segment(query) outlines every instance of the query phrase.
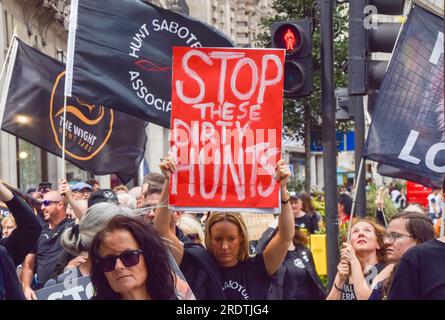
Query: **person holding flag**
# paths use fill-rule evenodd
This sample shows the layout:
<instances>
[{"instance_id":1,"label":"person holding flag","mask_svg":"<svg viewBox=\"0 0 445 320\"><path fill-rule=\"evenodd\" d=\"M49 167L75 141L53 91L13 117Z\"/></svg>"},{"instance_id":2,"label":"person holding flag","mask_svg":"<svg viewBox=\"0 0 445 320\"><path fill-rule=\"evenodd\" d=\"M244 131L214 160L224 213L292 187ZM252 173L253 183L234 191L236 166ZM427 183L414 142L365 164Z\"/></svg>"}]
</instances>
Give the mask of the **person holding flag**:
<instances>
[{"instance_id":1,"label":"person holding flag","mask_svg":"<svg viewBox=\"0 0 445 320\"><path fill-rule=\"evenodd\" d=\"M384 243L385 229L373 220L366 219L353 219L351 230L350 242L344 242L341 252L341 259L338 265L338 272L336 276L331 290L326 300L367 300L371 294L372 290L376 283L374 280L385 270L386 264L386 248Z\"/></svg>"}]
</instances>

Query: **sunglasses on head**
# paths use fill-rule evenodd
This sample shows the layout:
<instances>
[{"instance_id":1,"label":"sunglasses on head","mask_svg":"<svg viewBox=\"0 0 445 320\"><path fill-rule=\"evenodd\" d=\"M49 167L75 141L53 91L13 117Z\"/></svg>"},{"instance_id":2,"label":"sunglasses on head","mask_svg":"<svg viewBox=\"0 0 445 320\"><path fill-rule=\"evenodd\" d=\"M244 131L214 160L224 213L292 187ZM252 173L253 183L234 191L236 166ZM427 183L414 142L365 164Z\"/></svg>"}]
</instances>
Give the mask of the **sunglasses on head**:
<instances>
[{"instance_id":1,"label":"sunglasses on head","mask_svg":"<svg viewBox=\"0 0 445 320\"><path fill-rule=\"evenodd\" d=\"M116 260L119 259L123 263L125 267L131 267L139 263L140 255L144 253L140 248L136 250L131 250L125 251L121 254L117 256L108 256L97 259L97 262L102 272L110 272L114 270L116 265Z\"/></svg>"},{"instance_id":2,"label":"sunglasses on head","mask_svg":"<svg viewBox=\"0 0 445 320\"><path fill-rule=\"evenodd\" d=\"M187 236L191 241L195 241L199 239L199 235L195 233L193 234L188 234Z\"/></svg>"},{"instance_id":3,"label":"sunglasses on head","mask_svg":"<svg viewBox=\"0 0 445 320\"><path fill-rule=\"evenodd\" d=\"M41 203L42 205L46 207L53 203L59 203L60 201L47 200L43 200Z\"/></svg>"}]
</instances>

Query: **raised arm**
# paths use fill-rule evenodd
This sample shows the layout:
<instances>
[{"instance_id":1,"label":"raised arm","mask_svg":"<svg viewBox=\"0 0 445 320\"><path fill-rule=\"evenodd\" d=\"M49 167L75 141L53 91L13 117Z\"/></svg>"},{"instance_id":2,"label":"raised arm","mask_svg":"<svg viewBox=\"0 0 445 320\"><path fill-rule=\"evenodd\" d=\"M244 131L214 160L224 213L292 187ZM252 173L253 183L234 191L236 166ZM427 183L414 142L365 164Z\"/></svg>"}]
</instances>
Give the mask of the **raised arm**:
<instances>
[{"instance_id":1,"label":"raised arm","mask_svg":"<svg viewBox=\"0 0 445 320\"><path fill-rule=\"evenodd\" d=\"M40 235L42 228L39 221L30 205L29 205L19 197L15 195L0 182L0 199L5 202L15 219L17 226L16 230L13 230L10 236L1 240L0 239L0 244L4 246L12 258L16 266L22 263L26 255L34 249Z\"/></svg>"},{"instance_id":2,"label":"raised arm","mask_svg":"<svg viewBox=\"0 0 445 320\"><path fill-rule=\"evenodd\" d=\"M281 201L282 199L281 212L278 221L278 231L266 247L264 251L263 256L267 272L271 276L277 271L284 261L286 255L295 233L294 219L289 201L289 197L286 186L290 176L290 171L288 166L284 162L284 160L280 160L277 164L276 171L276 176L280 183Z\"/></svg>"},{"instance_id":3,"label":"raised arm","mask_svg":"<svg viewBox=\"0 0 445 320\"><path fill-rule=\"evenodd\" d=\"M327 300L340 300L341 298L342 293L342 289L348 278L350 274L350 268L349 264L350 263L345 260L341 260L338 265L337 268L338 272L337 273L332 287L326 299Z\"/></svg>"},{"instance_id":4,"label":"raised arm","mask_svg":"<svg viewBox=\"0 0 445 320\"><path fill-rule=\"evenodd\" d=\"M178 265L180 265L183 257L184 251L183 244L177 237L174 231L171 227L173 216L171 210L167 207L168 202L169 192L169 182L171 173L175 172L176 168L175 164L171 156L165 156L160 165L161 170L166 179L164 183L159 204L162 206L156 208L154 220L154 225L158 232L160 236L167 239L167 244L171 247L173 255Z\"/></svg>"},{"instance_id":5,"label":"raised arm","mask_svg":"<svg viewBox=\"0 0 445 320\"><path fill-rule=\"evenodd\" d=\"M87 201L83 200L75 200L72 195L71 190L68 183L65 179L60 179L59 182L58 188L61 195L63 196L66 203L69 204L73 211L76 218L80 221L85 213L86 213L88 205L87 206Z\"/></svg>"}]
</instances>

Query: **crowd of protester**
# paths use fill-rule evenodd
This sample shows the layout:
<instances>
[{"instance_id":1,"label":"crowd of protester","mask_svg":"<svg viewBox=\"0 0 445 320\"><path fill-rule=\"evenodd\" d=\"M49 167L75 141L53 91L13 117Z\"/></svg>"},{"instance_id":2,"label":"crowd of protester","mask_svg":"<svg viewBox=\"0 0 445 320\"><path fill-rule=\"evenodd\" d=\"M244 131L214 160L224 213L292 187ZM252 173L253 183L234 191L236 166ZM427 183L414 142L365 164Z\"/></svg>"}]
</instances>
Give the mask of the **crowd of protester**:
<instances>
[{"instance_id":1,"label":"crowd of protester","mask_svg":"<svg viewBox=\"0 0 445 320\"><path fill-rule=\"evenodd\" d=\"M23 194L0 183L0 199L11 213L1 221L2 232L0 242L0 299L39 299L39 292L66 282L86 277L94 288L91 299L134 300L170 300L174 299L231 300L324 300L445 299L445 237L439 237L438 232L442 215L440 209L443 198L443 190L435 189L429 199L429 207L425 211L418 206L407 206L401 202L400 191L389 193L400 205L399 212L389 219L385 219L381 199L376 199L377 209L376 218L351 218L352 198L346 191L338 193L338 226L340 231L350 228L350 241L340 236L340 257L336 275L329 290L317 274L313 255L308 246L309 236L326 230L322 215L316 211L309 193L288 192L286 187L290 176L289 167L281 160L276 166L276 177L281 192L281 212L265 231L258 241L251 242L242 214L238 212L209 212L205 214L172 211L168 206L170 174L177 169L171 156L165 156L160 163L161 173L149 173L140 185L129 190L124 184L111 189L102 189L95 179L84 182L70 183L64 179L59 181L57 188L44 184Z\"/></svg>"}]
</instances>

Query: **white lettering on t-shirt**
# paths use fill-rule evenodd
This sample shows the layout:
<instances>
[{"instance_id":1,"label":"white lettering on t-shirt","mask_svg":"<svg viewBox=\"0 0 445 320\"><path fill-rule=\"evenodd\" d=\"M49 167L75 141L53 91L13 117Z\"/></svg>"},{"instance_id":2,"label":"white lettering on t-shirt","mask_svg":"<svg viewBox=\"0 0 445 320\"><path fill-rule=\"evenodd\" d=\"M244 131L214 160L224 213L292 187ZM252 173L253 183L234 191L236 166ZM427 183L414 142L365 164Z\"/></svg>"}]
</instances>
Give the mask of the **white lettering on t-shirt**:
<instances>
[{"instance_id":1,"label":"white lettering on t-shirt","mask_svg":"<svg viewBox=\"0 0 445 320\"><path fill-rule=\"evenodd\" d=\"M223 289L224 292L226 289L230 289L236 291L237 291L243 296L244 300L250 300L250 297L247 292L247 289L236 281L229 280L227 283L227 280L224 284Z\"/></svg>"}]
</instances>

